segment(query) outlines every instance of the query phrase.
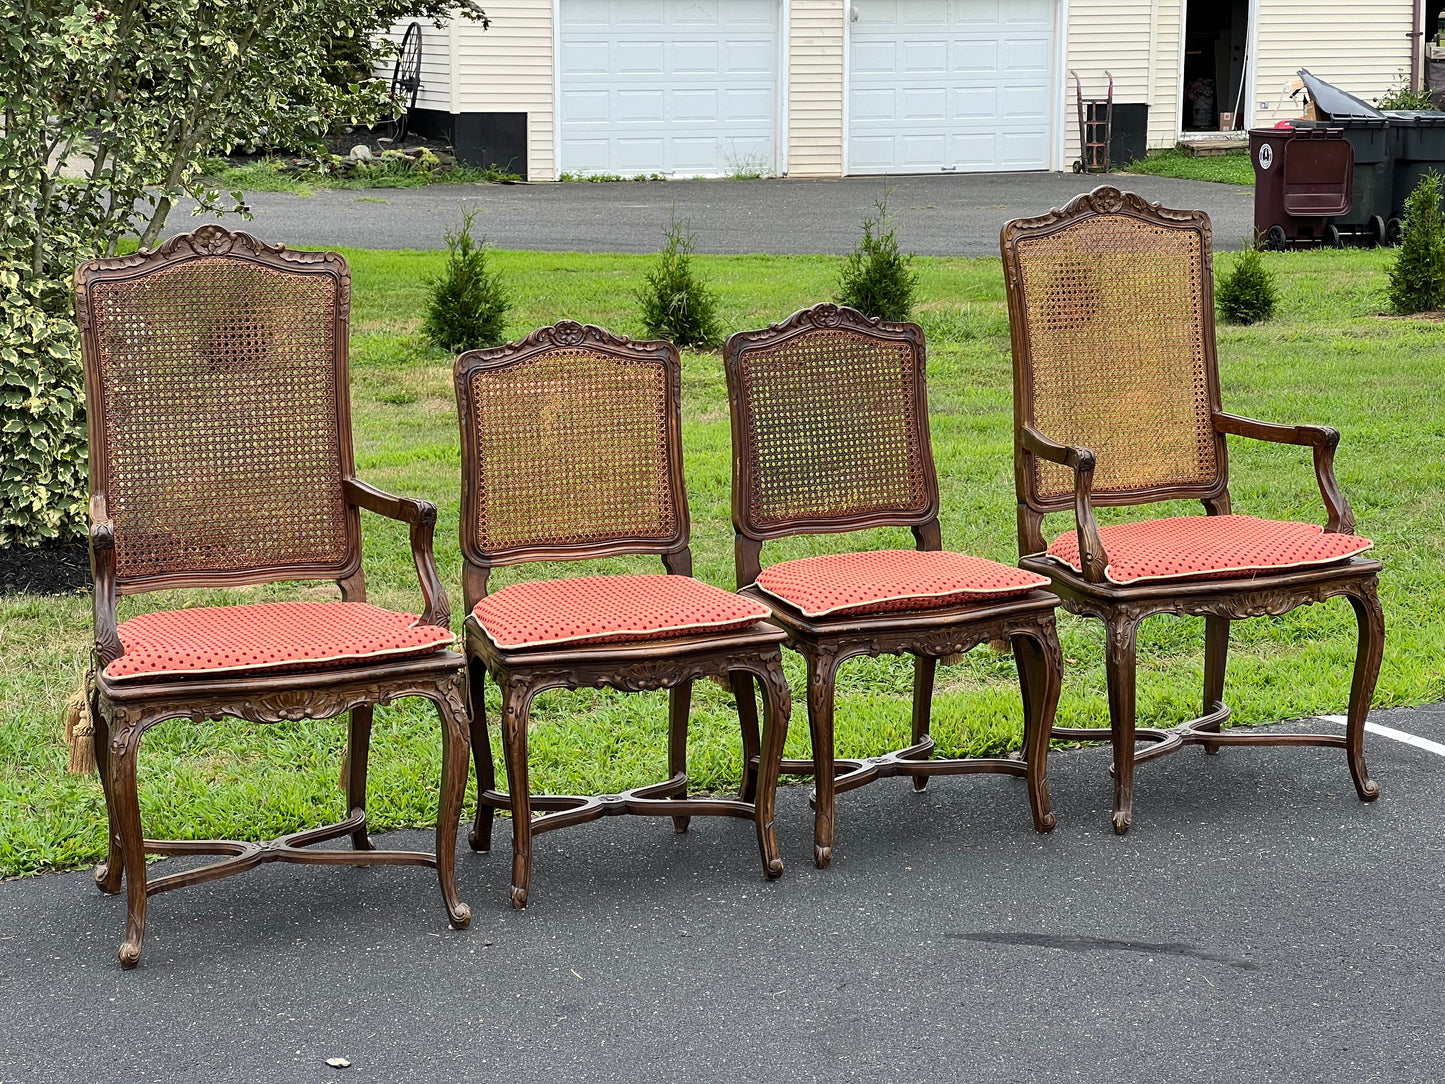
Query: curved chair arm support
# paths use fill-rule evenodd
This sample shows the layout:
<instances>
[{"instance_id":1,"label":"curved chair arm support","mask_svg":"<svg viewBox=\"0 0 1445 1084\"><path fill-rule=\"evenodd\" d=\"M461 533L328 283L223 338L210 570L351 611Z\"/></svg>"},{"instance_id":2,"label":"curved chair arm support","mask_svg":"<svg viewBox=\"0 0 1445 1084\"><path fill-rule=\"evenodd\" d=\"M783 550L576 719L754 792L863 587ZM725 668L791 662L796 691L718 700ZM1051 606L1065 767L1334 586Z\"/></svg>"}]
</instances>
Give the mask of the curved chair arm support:
<instances>
[{"instance_id":1,"label":"curved chair arm support","mask_svg":"<svg viewBox=\"0 0 1445 1084\"><path fill-rule=\"evenodd\" d=\"M450 627L450 611L448 599L436 566L434 554L434 530L437 518L437 506L429 500L399 497L380 490L356 478L345 478L343 482L344 495L350 504L409 525L411 547L425 606L420 618L421 623L446 628Z\"/></svg>"},{"instance_id":2,"label":"curved chair arm support","mask_svg":"<svg viewBox=\"0 0 1445 1084\"><path fill-rule=\"evenodd\" d=\"M1093 583L1105 583L1108 557L1099 534L1091 499L1092 484L1096 461L1093 450L1060 444L1051 440L1031 426L1024 425L1021 433L1023 450L1047 461L1063 465L1073 470L1075 475L1075 509L1081 568L1086 580Z\"/></svg>"},{"instance_id":3,"label":"curved chair arm support","mask_svg":"<svg viewBox=\"0 0 1445 1084\"><path fill-rule=\"evenodd\" d=\"M1328 516L1325 530L1329 533L1353 534L1355 525L1353 510L1334 476L1334 455L1340 439L1339 431L1329 426L1307 425L1291 426L1265 422L1217 411L1211 418L1217 432L1270 442L1312 447L1317 482Z\"/></svg>"},{"instance_id":4,"label":"curved chair arm support","mask_svg":"<svg viewBox=\"0 0 1445 1084\"><path fill-rule=\"evenodd\" d=\"M98 672L124 654L124 647L119 637L117 627L117 592L115 580L115 543L114 530L104 495L97 493L92 496L90 504L91 527L89 532L92 572L94 584L94 632L93 665Z\"/></svg>"}]
</instances>

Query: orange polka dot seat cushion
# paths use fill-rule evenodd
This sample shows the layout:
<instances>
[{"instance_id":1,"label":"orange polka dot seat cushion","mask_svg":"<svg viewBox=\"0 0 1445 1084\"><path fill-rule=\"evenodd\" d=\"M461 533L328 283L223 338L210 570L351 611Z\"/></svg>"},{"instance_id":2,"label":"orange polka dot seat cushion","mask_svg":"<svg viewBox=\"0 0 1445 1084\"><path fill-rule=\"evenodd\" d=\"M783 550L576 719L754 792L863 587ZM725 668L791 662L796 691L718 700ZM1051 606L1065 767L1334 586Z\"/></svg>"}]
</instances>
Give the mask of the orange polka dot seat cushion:
<instances>
[{"instance_id":1,"label":"orange polka dot seat cushion","mask_svg":"<svg viewBox=\"0 0 1445 1084\"><path fill-rule=\"evenodd\" d=\"M761 604L683 575L617 575L516 583L480 600L471 613L488 637L500 648L513 649L646 641L704 633L718 633L745 628L771 615L769 609Z\"/></svg>"},{"instance_id":2,"label":"orange polka dot seat cushion","mask_svg":"<svg viewBox=\"0 0 1445 1084\"><path fill-rule=\"evenodd\" d=\"M1320 525L1268 520L1242 515L1185 516L1100 527L1099 533L1108 556L1107 581L1121 585L1152 581L1197 578L1231 578L1340 563L1372 547L1372 541L1357 536L1324 532ZM1062 535L1048 547L1047 556L1081 573L1076 530Z\"/></svg>"},{"instance_id":3,"label":"orange polka dot seat cushion","mask_svg":"<svg viewBox=\"0 0 1445 1084\"><path fill-rule=\"evenodd\" d=\"M764 569L757 579L758 588L810 617L841 616L939 608L1016 596L1049 584L1047 578L1019 568L976 557L944 551L885 550L828 555L781 562Z\"/></svg>"},{"instance_id":4,"label":"orange polka dot seat cushion","mask_svg":"<svg viewBox=\"0 0 1445 1084\"><path fill-rule=\"evenodd\" d=\"M456 637L447 629L420 624L416 615L385 610L362 602L282 602L153 612L127 620L117 627L126 654L107 665L103 675L114 682L240 673L263 673L323 666L327 667L428 655L452 643Z\"/></svg>"}]
</instances>

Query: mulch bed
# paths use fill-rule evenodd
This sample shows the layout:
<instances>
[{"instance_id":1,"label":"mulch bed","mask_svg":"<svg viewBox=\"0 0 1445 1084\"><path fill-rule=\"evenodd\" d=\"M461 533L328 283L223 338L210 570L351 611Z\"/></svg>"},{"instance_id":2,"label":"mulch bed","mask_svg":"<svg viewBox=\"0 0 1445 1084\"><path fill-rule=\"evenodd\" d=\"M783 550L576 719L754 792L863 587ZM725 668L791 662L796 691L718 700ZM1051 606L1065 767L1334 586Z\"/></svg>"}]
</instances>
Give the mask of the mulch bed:
<instances>
[{"instance_id":1,"label":"mulch bed","mask_svg":"<svg viewBox=\"0 0 1445 1084\"><path fill-rule=\"evenodd\" d=\"M91 578L88 542L81 540L73 540L37 547L14 547L0 548L0 595L18 594L52 595L88 591L91 587Z\"/></svg>"}]
</instances>

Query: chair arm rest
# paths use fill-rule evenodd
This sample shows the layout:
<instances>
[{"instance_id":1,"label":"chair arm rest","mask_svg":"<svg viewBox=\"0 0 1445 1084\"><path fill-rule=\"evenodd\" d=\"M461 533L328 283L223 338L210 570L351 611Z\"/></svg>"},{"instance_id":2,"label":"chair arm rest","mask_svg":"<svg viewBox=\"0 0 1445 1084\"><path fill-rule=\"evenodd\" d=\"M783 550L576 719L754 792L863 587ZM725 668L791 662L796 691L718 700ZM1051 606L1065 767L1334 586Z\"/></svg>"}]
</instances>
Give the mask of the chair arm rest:
<instances>
[{"instance_id":1,"label":"chair arm rest","mask_svg":"<svg viewBox=\"0 0 1445 1084\"><path fill-rule=\"evenodd\" d=\"M1086 448L1063 445L1051 440L1031 426L1022 426L1021 441L1025 451L1048 461L1068 467L1075 472L1075 510L1081 569L1087 581L1094 583L1104 583L1108 557L1099 534L1091 499L1092 483L1096 460L1094 452Z\"/></svg>"},{"instance_id":2,"label":"chair arm rest","mask_svg":"<svg viewBox=\"0 0 1445 1084\"><path fill-rule=\"evenodd\" d=\"M450 611L448 598L439 576L434 557L434 530L437 518L437 506L428 500L394 496L355 478L344 478L343 491L348 503L409 525L411 547L424 602L421 623L446 628L450 627Z\"/></svg>"},{"instance_id":3,"label":"chair arm rest","mask_svg":"<svg viewBox=\"0 0 1445 1084\"><path fill-rule=\"evenodd\" d=\"M90 507L91 524L89 535L94 593L94 643L92 664L97 672L124 654L124 647L118 635L117 620L117 593L115 581L115 544L114 527L109 515L104 494L92 495Z\"/></svg>"},{"instance_id":4,"label":"chair arm rest","mask_svg":"<svg viewBox=\"0 0 1445 1084\"><path fill-rule=\"evenodd\" d=\"M1353 534L1355 525L1354 515L1347 499L1337 483L1334 472L1334 455L1340 439L1339 431L1329 426L1309 425L1283 425L1246 418L1217 411L1211 418L1217 432L1270 442L1311 447L1317 483L1327 512L1326 531L1330 533Z\"/></svg>"}]
</instances>

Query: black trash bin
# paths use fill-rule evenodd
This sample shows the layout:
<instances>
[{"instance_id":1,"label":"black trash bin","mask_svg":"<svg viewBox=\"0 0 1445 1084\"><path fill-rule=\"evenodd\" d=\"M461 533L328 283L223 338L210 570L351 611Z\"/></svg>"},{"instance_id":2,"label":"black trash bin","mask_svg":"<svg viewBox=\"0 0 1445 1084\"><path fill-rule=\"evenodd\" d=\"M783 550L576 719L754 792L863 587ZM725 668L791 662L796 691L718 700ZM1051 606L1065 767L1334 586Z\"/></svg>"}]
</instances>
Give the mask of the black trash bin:
<instances>
[{"instance_id":1,"label":"black trash bin","mask_svg":"<svg viewBox=\"0 0 1445 1084\"><path fill-rule=\"evenodd\" d=\"M1398 243L1405 202L1430 168L1445 176L1445 113L1434 111L1387 111L1395 139L1395 161L1391 212L1387 225L1387 242Z\"/></svg>"},{"instance_id":2,"label":"black trash bin","mask_svg":"<svg viewBox=\"0 0 1445 1084\"><path fill-rule=\"evenodd\" d=\"M1324 121L1293 120L1292 127L1302 130L1337 129L1352 146L1354 154L1352 206L1348 212L1335 218L1332 223L1344 236L1361 243L1377 245L1387 243L1388 225L1393 215L1394 165L1399 129L1392 127L1387 118L1358 116Z\"/></svg>"},{"instance_id":3,"label":"black trash bin","mask_svg":"<svg viewBox=\"0 0 1445 1084\"><path fill-rule=\"evenodd\" d=\"M1341 248L1342 236L1334 221L1351 213L1355 170L1353 148L1340 128L1285 128L1251 129L1250 148L1255 174L1255 229L1267 248L1277 250L1294 246L1327 245Z\"/></svg>"}]
</instances>

